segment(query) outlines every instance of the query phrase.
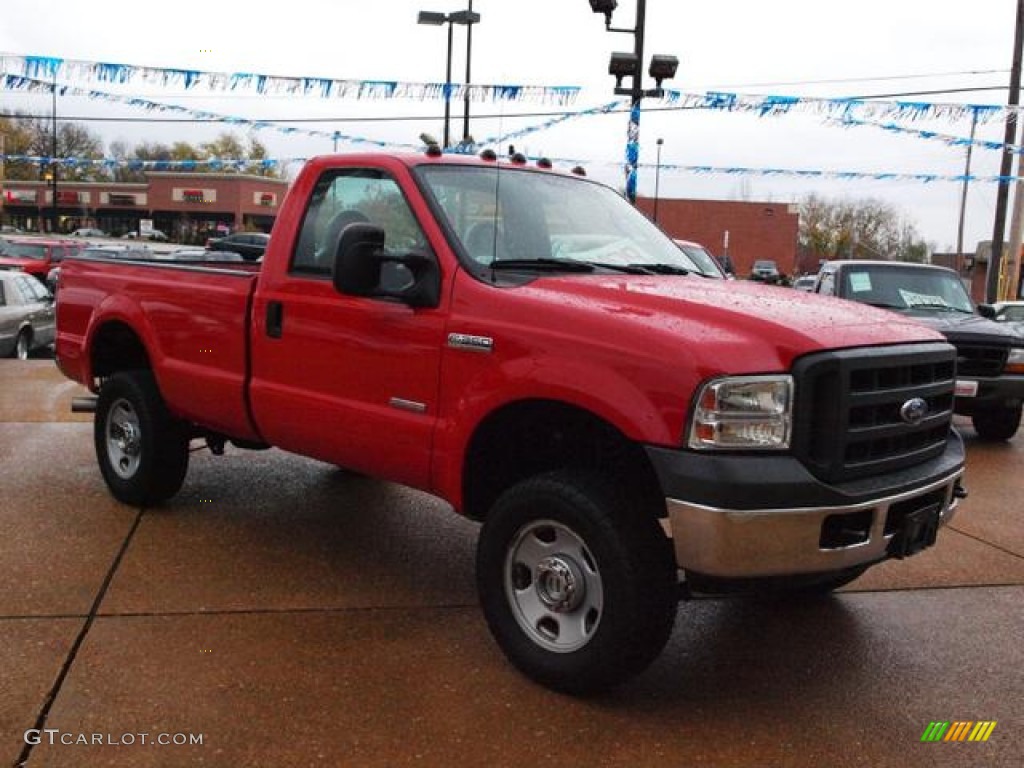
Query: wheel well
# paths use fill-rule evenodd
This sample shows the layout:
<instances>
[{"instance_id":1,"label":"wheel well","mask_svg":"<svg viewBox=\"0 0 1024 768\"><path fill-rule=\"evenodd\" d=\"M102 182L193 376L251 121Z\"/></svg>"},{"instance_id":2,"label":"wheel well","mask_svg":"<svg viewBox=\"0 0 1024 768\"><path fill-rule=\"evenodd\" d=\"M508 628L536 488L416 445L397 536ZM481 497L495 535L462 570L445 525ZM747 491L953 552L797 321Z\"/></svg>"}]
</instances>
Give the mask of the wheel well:
<instances>
[{"instance_id":1,"label":"wheel well","mask_svg":"<svg viewBox=\"0 0 1024 768\"><path fill-rule=\"evenodd\" d=\"M152 368L144 346L132 327L121 322L113 321L105 324L97 331L91 344L92 354L92 373L94 378L106 378L120 371L146 369Z\"/></svg>"},{"instance_id":2,"label":"wheel well","mask_svg":"<svg viewBox=\"0 0 1024 768\"><path fill-rule=\"evenodd\" d=\"M617 476L615 481L628 484L638 500L656 516L664 516L665 509L659 483L643 448L609 423L589 412L563 403L548 401L525 401L506 406L490 415L479 425L470 442L464 463L463 484L464 513L472 519L482 520L500 494L509 487L531 476L560 469L590 469Z\"/></svg>"}]
</instances>

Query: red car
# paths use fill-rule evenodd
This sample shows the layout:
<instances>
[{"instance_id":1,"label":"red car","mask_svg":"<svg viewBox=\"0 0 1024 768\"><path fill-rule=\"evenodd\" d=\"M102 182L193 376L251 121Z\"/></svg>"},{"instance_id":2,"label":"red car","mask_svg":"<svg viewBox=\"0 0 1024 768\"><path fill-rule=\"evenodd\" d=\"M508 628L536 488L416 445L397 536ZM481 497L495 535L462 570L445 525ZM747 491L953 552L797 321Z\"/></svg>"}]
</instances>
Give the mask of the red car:
<instances>
[{"instance_id":1,"label":"red car","mask_svg":"<svg viewBox=\"0 0 1024 768\"><path fill-rule=\"evenodd\" d=\"M16 268L34 276L44 283L50 270L68 256L76 254L81 250L81 244L53 239L28 238L4 239L0 244L0 268Z\"/></svg>"}]
</instances>

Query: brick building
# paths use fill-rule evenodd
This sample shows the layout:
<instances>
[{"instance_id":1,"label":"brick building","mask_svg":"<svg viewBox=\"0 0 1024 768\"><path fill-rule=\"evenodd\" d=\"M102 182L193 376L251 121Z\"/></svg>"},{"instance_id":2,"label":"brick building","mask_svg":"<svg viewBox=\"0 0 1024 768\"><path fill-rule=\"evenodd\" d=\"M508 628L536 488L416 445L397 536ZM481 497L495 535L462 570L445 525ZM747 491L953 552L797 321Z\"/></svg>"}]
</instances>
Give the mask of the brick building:
<instances>
[{"instance_id":1,"label":"brick building","mask_svg":"<svg viewBox=\"0 0 1024 768\"><path fill-rule=\"evenodd\" d=\"M146 183L88 182L59 182L57 189L57 232L67 233L82 227L99 228L115 236L140 229L143 224L162 231L178 242L200 242L211 234L237 230L270 231L288 186L286 181L242 174L148 172ZM29 231L51 231L53 191L48 181L7 181L2 184L2 221Z\"/></svg>"},{"instance_id":2,"label":"brick building","mask_svg":"<svg viewBox=\"0 0 1024 768\"><path fill-rule=\"evenodd\" d=\"M799 218L797 206L774 203L673 199L659 198L657 224L671 237L699 242L718 258L728 255L737 277L749 276L754 260L770 259L775 261L780 272L786 275L798 274L797 253ZM637 207L653 219L654 198L638 198Z\"/></svg>"}]
</instances>

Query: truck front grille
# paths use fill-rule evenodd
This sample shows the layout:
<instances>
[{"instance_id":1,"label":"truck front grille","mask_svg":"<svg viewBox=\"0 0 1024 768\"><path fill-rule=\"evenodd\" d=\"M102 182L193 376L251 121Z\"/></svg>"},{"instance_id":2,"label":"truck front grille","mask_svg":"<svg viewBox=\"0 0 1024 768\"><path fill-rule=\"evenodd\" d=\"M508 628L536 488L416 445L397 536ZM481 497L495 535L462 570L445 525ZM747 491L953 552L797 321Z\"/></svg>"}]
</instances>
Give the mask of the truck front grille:
<instances>
[{"instance_id":1,"label":"truck front grille","mask_svg":"<svg viewBox=\"0 0 1024 768\"><path fill-rule=\"evenodd\" d=\"M957 373L962 376L989 377L997 377L1002 375L1008 354L1008 348L977 343L955 341L957 356Z\"/></svg>"},{"instance_id":2,"label":"truck front grille","mask_svg":"<svg viewBox=\"0 0 1024 768\"><path fill-rule=\"evenodd\" d=\"M793 439L793 451L815 476L826 482L836 482L890 472L935 458L944 451L952 421L956 354L953 346L943 343L841 350L802 357L793 367L796 386ZM926 409L904 407L919 398L927 405ZM926 412L918 421L910 417L913 410Z\"/></svg>"}]
</instances>

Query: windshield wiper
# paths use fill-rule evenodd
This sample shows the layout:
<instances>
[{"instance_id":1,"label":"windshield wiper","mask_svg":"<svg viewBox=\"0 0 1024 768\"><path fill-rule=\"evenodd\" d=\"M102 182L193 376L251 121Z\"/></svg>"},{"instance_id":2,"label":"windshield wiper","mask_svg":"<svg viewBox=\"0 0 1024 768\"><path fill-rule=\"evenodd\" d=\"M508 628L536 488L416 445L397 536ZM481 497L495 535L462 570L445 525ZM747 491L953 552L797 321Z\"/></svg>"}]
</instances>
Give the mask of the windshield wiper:
<instances>
[{"instance_id":1,"label":"windshield wiper","mask_svg":"<svg viewBox=\"0 0 1024 768\"><path fill-rule=\"evenodd\" d=\"M916 302L913 304L908 306L907 309L912 310L920 309L935 310L939 310L953 312L973 314L974 313L943 303Z\"/></svg>"},{"instance_id":2,"label":"windshield wiper","mask_svg":"<svg viewBox=\"0 0 1024 768\"><path fill-rule=\"evenodd\" d=\"M598 269L602 269L630 274L652 274L652 271L640 265L621 265L591 261L571 259L549 258L539 258L537 259L498 259L490 263L491 269L502 269L513 270L534 269L548 271L565 271L581 273L590 273Z\"/></svg>"},{"instance_id":3,"label":"windshield wiper","mask_svg":"<svg viewBox=\"0 0 1024 768\"><path fill-rule=\"evenodd\" d=\"M494 270L514 270L565 271L584 273L592 272L596 269L594 265L581 261L553 258L539 258L535 259L495 259L488 266Z\"/></svg>"},{"instance_id":4,"label":"windshield wiper","mask_svg":"<svg viewBox=\"0 0 1024 768\"><path fill-rule=\"evenodd\" d=\"M649 273L663 275L685 275L690 274L694 271L680 266L666 263L636 263L628 265L630 267L644 270Z\"/></svg>"}]
</instances>

